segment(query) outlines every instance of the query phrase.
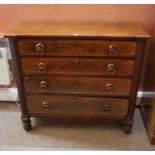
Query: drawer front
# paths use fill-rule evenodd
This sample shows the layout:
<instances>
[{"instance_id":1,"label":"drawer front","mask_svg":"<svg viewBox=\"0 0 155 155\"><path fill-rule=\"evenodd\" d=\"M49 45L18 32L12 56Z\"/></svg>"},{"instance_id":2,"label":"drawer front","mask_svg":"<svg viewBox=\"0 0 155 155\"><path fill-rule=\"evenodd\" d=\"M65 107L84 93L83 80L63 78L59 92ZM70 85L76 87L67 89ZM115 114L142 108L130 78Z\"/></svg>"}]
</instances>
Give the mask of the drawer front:
<instances>
[{"instance_id":1,"label":"drawer front","mask_svg":"<svg viewBox=\"0 0 155 155\"><path fill-rule=\"evenodd\" d=\"M127 99L115 99L88 97L73 97L55 96L28 96L27 99L27 105L29 113L40 113L52 115L53 114L69 114L70 116L76 114L81 116L84 115L105 115L110 116L114 115L125 116L127 113L128 109L128 105L129 103Z\"/></svg>"},{"instance_id":2,"label":"drawer front","mask_svg":"<svg viewBox=\"0 0 155 155\"><path fill-rule=\"evenodd\" d=\"M19 40L18 43L18 50L20 55L42 55L61 56L126 56L135 56L136 52L136 42L132 41L115 41L95 40L80 40L54 39L29 39L25 40Z\"/></svg>"},{"instance_id":3,"label":"drawer front","mask_svg":"<svg viewBox=\"0 0 155 155\"><path fill-rule=\"evenodd\" d=\"M24 80L26 92L33 93L46 93L65 94L71 94L98 95L120 96L129 96L130 93L131 81L127 79L123 79L105 78L83 78L75 77L77 78L69 77L25 77Z\"/></svg>"},{"instance_id":4,"label":"drawer front","mask_svg":"<svg viewBox=\"0 0 155 155\"><path fill-rule=\"evenodd\" d=\"M133 75L134 65L134 61L124 60L103 60L91 59L65 58L67 59L59 58L23 58L21 59L22 73L27 74L43 74L47 73L48 74L52 73L61 74L84 74L95 75L99 74L104 75L125 76L131 76Z\"/></svg>"}]
</instances>

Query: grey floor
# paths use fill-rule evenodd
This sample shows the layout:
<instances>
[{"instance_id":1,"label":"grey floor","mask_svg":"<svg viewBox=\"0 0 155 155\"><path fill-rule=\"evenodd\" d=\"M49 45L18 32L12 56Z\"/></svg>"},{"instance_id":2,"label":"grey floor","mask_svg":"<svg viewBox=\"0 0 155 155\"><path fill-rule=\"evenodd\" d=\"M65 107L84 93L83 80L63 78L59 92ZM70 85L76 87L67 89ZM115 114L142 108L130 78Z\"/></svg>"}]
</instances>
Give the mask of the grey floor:
<instances>
[{"instance_id":1,"label":"grey floor","mask_svg":"<svg viewBox=\"0 0 155 155\"><path fill-rule=\"evenodd\" d=\"M129 136L123 133L118 124L113 124L115 123L110 124L98 125L66 125L54 124L34 119L33 119L32 123L34 127L31 131L28 132L24 131L21 124L19 107L14 103L4 103L0 102L0 121L1 119L0 128L0 150L155 150L155 146L151 146L148 140L147 135L138 110L136 110L134 117L135 121L132 132Z\"/></svg>"}]
</instances>

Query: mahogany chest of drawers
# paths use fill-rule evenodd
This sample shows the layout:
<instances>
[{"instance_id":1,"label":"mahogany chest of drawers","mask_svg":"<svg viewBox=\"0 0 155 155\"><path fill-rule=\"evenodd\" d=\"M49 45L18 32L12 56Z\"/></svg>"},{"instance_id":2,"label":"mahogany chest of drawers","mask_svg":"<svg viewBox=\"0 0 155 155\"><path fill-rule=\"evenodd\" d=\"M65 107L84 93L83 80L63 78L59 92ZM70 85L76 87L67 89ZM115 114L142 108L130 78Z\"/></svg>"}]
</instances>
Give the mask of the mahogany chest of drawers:
<instances>
[{"instance_id":1,"label":"mahogany chest of drawers","mask_svg":"<svg viewBox=\"0 0 155 155\"><path fill-rule=\"evenodd\" d=\"M30 22L21 24L15 29L7 34L6 37L8 37L15 67L17 84L21 108L23 125L26 130L31 129L31 124L30 117L78 117L83 118L85 117L102 118L106 120L114 120L121 121L123 125L123 129L125 133L130 133L133 122L134 107L136 100L138 85L146 41L149 36L139 25L129 25L125 24L115 25L110 25L99 23L52 23Z\"/></svg>"}]
</instances>

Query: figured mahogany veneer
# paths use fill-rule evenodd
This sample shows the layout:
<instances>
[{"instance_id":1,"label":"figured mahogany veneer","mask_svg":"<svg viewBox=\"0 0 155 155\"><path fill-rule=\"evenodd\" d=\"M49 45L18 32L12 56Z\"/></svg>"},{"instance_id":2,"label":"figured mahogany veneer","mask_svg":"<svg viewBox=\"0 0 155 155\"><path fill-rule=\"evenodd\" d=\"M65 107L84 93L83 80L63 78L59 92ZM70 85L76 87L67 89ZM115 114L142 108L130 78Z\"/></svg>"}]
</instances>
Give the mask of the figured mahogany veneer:
<instances>
[{"instance_id":1,"label":"figured mahogany veneer","mask_svg":"<svg viewBox=\"0 0 155 155\"><path fill-rule=\"evenodd\" d=\"M91 115L95 117L96 115L99 116L103 117L103 115L109 117L118 117L119 119L124 117L127 114L129 101L126 99L116 99L118 98L111 99L107 98L87 97L76 97L56 96L49 96L46 95L42 96L27 96L27 104L29 113L36 115L35 114L49 115L48 116L55 114L56 115L60 114L61 115L65 114L66 115L71 115L80 116ZM47 104L47 108L43 108L45 101Z\"/></svg>"},{"instance_id":2,"label":"figured mahogany veneer","mask_svg":"<svg viewBox=\"0 0 155 155\"><path fill-rule=\"evenodd\" d=\"M116 41L96 40L88 40L82 39L84 40L73 39L75 40L67 39L26 39L24 40L20 39L17 46L18 46L20 56L21 55L38 55L36 51L36 44L42 42L40 43L44 44L44 52L43 50L44 55L57 56L106 56L104 57L111 56L117 56L134 57L136 54L136 42L132 41ZM116 45L118 49L117 51L117 55L114 54L114 55L109 52L108 49L110 45Z\"/></svg>"},{"instance_id":3,"label":"figured mahogany veneer","mask_svg":"<svg viewBox=\"0 0 155 155\"><path fill-rule=\"evenodd\" d=\"M92 95L96 95L105 96L103 95L112 96L129 96L130 94L131 81L127 79L104 78L87 78L73 77L75 78L67 77L49 77L45 76L47 77L25 77L24 79L25 91L31 93L47 93L66 94L73 94ZM41 82L44 82L42 81L46 82L47 88L41 88ZM110 91L106 89L107 84L111 84L112 86L112 90Z\"/></svg>"},{"instance_id":4,"label":"figured mahogany veneer","mask_svg":"<svg viewBox=\"0 0 155 155\"><path fill-rule=\"evenodd\" d=\"M51 23L32 22L28 23L24 23L11 32L6 35L9 39L13 59L16 72L16 76L24 129L28 130L31 129L31 124L30 117L53 117L88 118L97 118L99 117L108 121L122 121L124 133L130 133L133 122L134 107L136 100L139 79L145 46L145 42L149 36L139 25L131 25L125 24L115 25L111 25L100 23L65 23Z\"/></svg>"},{"instance_id":5,"label":"figured mahogany veneer","mask_svg":"<svg viewBox=\"0 0 155 155\"><path fill-rule=\"evenodd\" d=\"M42 58L34 57L36 58L28 57L23 57L25 58L21 58L21 63L22 73L26 75L27 74L62 74L67 74L86 75L91 75L112 76L120 76L125 77L132 76L134 71L134 66L135 62L132 60L118 60L120 59L114 60L109 59L105 59L83 58L85 59L77 58L56 58L50 57L46 58L40 57ZM45 66L43 69L39 69L41 68L40 64L44 65Z\"/></svg>"}]
</instances>

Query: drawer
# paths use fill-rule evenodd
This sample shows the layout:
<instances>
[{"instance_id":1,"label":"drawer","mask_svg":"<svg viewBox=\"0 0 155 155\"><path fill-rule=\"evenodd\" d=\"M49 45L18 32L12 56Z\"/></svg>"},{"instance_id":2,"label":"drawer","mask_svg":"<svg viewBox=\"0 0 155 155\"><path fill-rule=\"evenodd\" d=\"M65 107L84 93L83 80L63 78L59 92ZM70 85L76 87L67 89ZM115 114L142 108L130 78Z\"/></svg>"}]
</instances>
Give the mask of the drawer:
<instances>
[{"instance_id":1,"label":"drawer","mask_svg":"<svg viewBox=\"0 0 155 155\"><path fill-rule=\"evenodd\" d=\"M40 58L34 57L36 58L27 57L29 58L26 57L22 58L21 59L21 63L22 73L25 74L43 74L47 73L48 74L52 73L59 74L72 74L98 75L104 75L123 76L131 76L133 75L134 67L134 61L130 60L106 60L108 59L103 60L88 58L89 59L75 58L49 58Z\"/></svg>"},{"instance_id":2,"label":"drawer","mask_svg":"<svg viewBox=\"0 0 155 155\"><path fill-rule=\"evenodd\" d=\"M117 96L129 96L130 94L131 81L127 79L106 78L94 78L74 77L40 77L36 76L38 77L26 77L25 76L24 81L26 92L33 93L45 93L64 94L74 94L93 95L99 95L104 96L102 95Z\"/></svg>"},{"instance_id":3,"label":"drawer","mask_svg":"<svg viewBox=\"0 0 155 155\"><path fill-rule=\"evenodd\" d=\"M21 39L20 41L19 39L17 46L18 46L18 50L20 55L42 55L61 56L122 56L126 57L135 56L136 52L136 42L132 41L115 41L95 40L84 40L66 39Z\"/></svg>"},{"instance_id":4,"label":"drawer","mask_svg":"<svg viewBox=\"0 0 155 155\"><path fill-rule=\"evenodd\" d=\"M83 116L84 115L106 115L110 117L115 116L124 116L127 114L129 102L127 99L117 99L89 97L75 97L55 96L49 96L45 95L47 96L27 96L26 101L27 99L27 105L29 113L31 114L35 113L52 115L53 114L59 115L60 114L65 114L65 115L69 114L70 116L75 115Z\"/></svg>"}]
</instances>

